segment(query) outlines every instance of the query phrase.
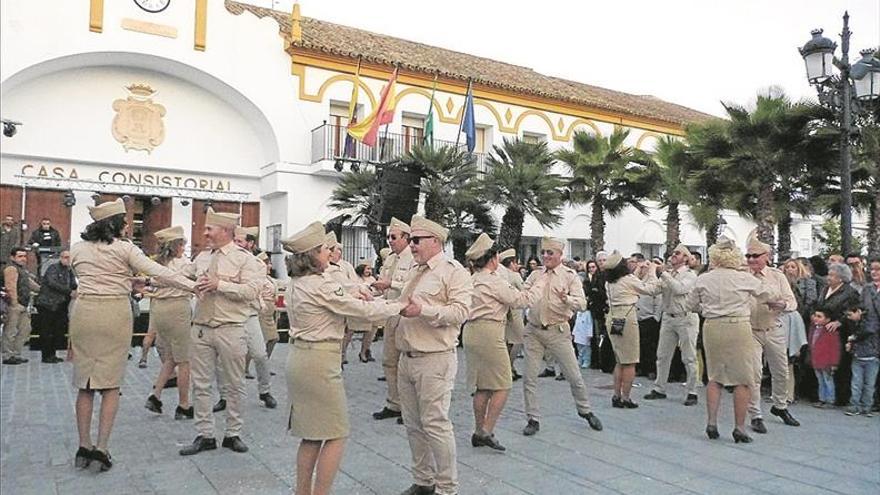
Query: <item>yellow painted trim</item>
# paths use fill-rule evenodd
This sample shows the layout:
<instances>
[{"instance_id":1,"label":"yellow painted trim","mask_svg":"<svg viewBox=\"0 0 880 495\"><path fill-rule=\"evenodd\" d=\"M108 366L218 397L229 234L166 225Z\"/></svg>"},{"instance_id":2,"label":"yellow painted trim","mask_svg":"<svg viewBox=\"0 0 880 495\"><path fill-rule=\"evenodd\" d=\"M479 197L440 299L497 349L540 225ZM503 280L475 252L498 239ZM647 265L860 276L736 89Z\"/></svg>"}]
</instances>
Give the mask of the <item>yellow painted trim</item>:
<instances>
[{"instance_id":1,"label":"yellow painted trim","mask_svg":"<svg viewBox=\"0 0 880 495\"><path fill-rule=\"evenodd\" d=\"M594 132L597 137L601 137L602 133L597 125L591 121L584 119L579 118L572 121L569 126L564 136L564 141L570 141L577 126L584 124L592 128Z\"/></svg>"},{"instance_id":2,"label":"yellow painted trim","mask_svg":"<svg viewBox=\"0 0 880 495\"><path fill-rule=\"evenodd\" d=\"M103 22L104 4L103 0L90 0L89 30L96 33L103 33Z\"/></svg>"},{"instance_id":3,"label":"yellow painted trim","mask_svg":"<svg viewBox=\"0 0 880 495\"><path fill-rule=\"evenodd\" d=\"M207 0L195 0L195 15L194 38L194 49L198 51L205 51L206 47L207 10Z\"/></svg>"},{"instance_id":4,"label":"yellow painted trim","mask_svg":"<svg viewBox=\"0 0 880 495\"><path fill-rule=\"evenodd\" d=\"M635 117L594 109L573 103L561 102L535 96L529 96L493 88L474 87L475 105L477 97L487 100L575 117L673 135L684 135L684 128L660 121ZM321 54L291 46L288 50L294 60L293 65L300 65L347 73L354 73L356 63L347 59ZM433 75L427 74L401 73L398 78L400 83L429 89L433 86ZM379 79L387 79L392 71L388 67L382 66L362 64L361 76ZM465 81L444 82L438 81L437 90L452 94L465 95L467 86Z\"/></svg>"},{"instance_id":5,"label":"yellow painted trim","mask_svg":"<svg viewBox=\"0 0 880 495\"><path fill-rule=\"evenodd\" d=\"M505 133L516 134L518 133L516 125L512 126L506 125L503 123L502 118L498 110L488 102L482 99L474 98L474 107L481 106L490 111L496 119L498 130ZM464 104L458 110L455 115L448 120L443 120L443 122L459 125L461 122L464 109Z\"/></svg>"},{"instance_id":6,"label":"yellow painted trim","mask_svg":"<svg viewBox=\"0 0 880 495\"><path fill-rule=\"evenodd\" d=\"M395 95L395 108L404 97L413 94L424 96L429 101L431 97L430 91L419 88L410 87L403 90ZM442 107L435 97L432 105L435 110L435 114L441 123L456 123L451 117L444 116Z\"/></svg>"},{"instance_id":7,"label":"yellow painted trim","mask_svg":"<svg viewBox=\"0 0 880 495\"><path fill-rule=\"evenodd\" d=\"M531 116L536 116L543 120L548 126L550 136L557 141L565 141L564 136L558 135L554 125L549 117L545 113L530 109L521 113L516 119L513 126L516 131L516 135L520 135L520 127L525 118Z\"/></svg>"},{"instance_id":8,"label":"yellow painted trim","mask_svg":"<svg viewBox=\"0 0 880 495\"><path fill-rule=\"evenodd\" d=\"M635 148L640 149L644 141L649 138L653 138L659 141L659 139L663 137L661 134L654 132L644 132L639 138L636 143Z\"/></svg>"},{"instance_id":9,"label":"yellow painted trim","mask_svg":"<svg viewBox=\"0 0 880 495\"><path fill-rule=\"evenodd\" d=\"M324 96L329 87L336 83L341 81L350 82L354 82L354 74L338 74L331 77L322 83L316 94L312 95L308 94L305 87L306 84L305 67L294 63L291 73L299 78L299 86L298 90L300 99L306 101L320 103L324 100ZM370 102L370 111L377 106L377 101L375 96L370 88L363 80L359 80L359 86L362 93L366 94Z\"/></svg>"}]
</instances>

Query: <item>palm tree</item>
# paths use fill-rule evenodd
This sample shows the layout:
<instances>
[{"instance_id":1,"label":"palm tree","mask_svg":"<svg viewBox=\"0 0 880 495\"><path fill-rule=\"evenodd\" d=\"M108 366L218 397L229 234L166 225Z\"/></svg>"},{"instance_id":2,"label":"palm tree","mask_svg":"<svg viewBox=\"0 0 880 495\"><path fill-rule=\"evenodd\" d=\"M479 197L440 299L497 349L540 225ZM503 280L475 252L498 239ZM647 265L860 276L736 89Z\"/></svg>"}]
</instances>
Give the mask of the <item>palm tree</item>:
<instances>
[{"instance_id":1,"label":"palm tree","mask_svg":"<svg viewBox=\"0 0 880 495\"><path fill-rule=\"evenodd\" d=\"M518 138L510 139L504 138L502 146L494 146L493 151L487 159L487 171L483 178L483 197L491 204L504 207L505 211L502 218L497 244L501 248L518 248L522 235L523 226L526 215L533 216L543 228L557 225L561 219L560 211L563 203L561 188L563 184L559 176L552 171L554 160L545 142L529 143Z\"/></svg>"},{"instance_id":2,"label":"palm tree","mask_svg":"<svg viewBox=\"0 0 880 495\"><path fill-rule=\"evenodd\" d=\"M726 122L719 119L691 125L686 128L687 151L690 161L691 172L685 185L693 197L689 212L697 226L704 230L707 247L716 244L720 226L719 221L721 212L724 207L724 198L730 193L731 183L716 173L718 156L726 156L729 152L730 144L726 136Z\"/></svg>"},{"instance_id":3,"label":"palm tree","mask_svg":"<svg viewBox=\"0 0 880 495\"><path fill-rule=\"evenodd\" d=\"M657 197L661 206L667 208L666 225L666 253L671 253L680 242L680 205L694 203L693 195L687 186L687 181L691 168L686 142L668 135L660 139L654 152L651 157L657 167Z\"/></svg>"},{"instance_id":4,"label":"palm tree","mask_svg":"<svg viewBox=\"0 0 880 495\"><path fill-rule=\"evenodd\" d=\"M449 228L455 258L463 262L465 252L472 239L481 232L494 233L494 220L484 198L480 196L481 188L477 179L478 173L473 155L450 146L435 147L415 147L402 159L402 165L423 174L421 190L425 195L425 217L441 224Z\"/></svg>"},{"instance_id":5,"label":"palm tree","mask_svg":"<svg viewBox=\"0 0 880 495\"><path fill-rule=\"evenodd\" d=\"M350 218L350 223L361 221L365 223L369 239L376 253L386 245L384 230L377 222L376 216L379 199L379 189L376 174L372 169L362 169L357 172L353 171L345 172L337 186L332 193L329 206L335 210L345 212Z\"/></svg>"},{"instance_id":6,"label":"palm tree","mask_svg":"<svg viewBox=\"0 0 880 495\"><path fill-rule=\"evenodd\" d=\"M631 206L643 214L647 214L647 207L640 202L650 194L656 181L656 173L643 153L625 144L631 131L616 125L613 133L607 137L598 137L586 132L577 131L572 138L573 149L558 150L555 156L567 166L572 174L566 185L566 195L569 202L573 204L591 203L591 247L594 253L604 249L605 213L613 217L619 215L625 207Z\"/></svg>"}]
</instances>

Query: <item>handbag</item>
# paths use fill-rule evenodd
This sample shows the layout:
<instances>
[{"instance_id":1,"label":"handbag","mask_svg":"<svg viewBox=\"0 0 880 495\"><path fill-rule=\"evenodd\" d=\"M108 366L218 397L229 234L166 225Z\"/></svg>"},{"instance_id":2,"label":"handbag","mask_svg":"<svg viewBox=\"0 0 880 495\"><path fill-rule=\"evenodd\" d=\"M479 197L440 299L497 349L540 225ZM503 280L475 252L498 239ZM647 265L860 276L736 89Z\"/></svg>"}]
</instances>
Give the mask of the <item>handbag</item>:
<instances>
[{"instance_id":1,"label":"handbag","mask_svg":"<svg viewBox=\"0 0 880 495\"><path fill-rule=\"evenodd\" d=\"M611 318L611 326L609 332L612 335L623 335L624 327L625 329L626 319L632 311L635 306L634 304L627 313L621 318ZM609 288L610 290L610 283Z\"/></svg>"}]
</instances>

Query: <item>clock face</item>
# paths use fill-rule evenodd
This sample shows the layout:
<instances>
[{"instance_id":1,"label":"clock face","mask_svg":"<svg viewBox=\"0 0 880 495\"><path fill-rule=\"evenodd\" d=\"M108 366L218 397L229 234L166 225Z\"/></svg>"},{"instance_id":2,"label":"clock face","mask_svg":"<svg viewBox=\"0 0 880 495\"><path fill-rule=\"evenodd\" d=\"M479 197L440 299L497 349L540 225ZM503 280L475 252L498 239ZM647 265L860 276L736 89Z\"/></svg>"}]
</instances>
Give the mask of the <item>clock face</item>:
<instances>
[{"instance_id":1,"label":"clock face","mask_svg":"<svg viewBox=\"0 0 880 495\"><path fill-rule=\"evenodd\" d=\"M166 9L169 5L171 0L133 0L142 10L152 13L157 13L162 11Z\"/></svg>"}]
</instances>

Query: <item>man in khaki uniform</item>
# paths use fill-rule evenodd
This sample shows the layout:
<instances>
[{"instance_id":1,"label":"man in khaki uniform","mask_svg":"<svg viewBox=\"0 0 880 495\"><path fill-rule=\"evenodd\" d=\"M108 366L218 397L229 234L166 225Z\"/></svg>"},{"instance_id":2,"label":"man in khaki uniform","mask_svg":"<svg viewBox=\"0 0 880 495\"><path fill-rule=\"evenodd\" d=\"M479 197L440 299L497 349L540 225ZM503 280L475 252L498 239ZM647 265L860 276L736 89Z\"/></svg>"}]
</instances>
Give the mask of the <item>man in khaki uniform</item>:
<instances>
[{"instance_id":1,"label":"man in khaki uniform","mask_svg":"<svg viewBox=\"0 0 880 495\"><path fill-rule=\"evenodd\" d=\"M505 332L505 339L507 344L512 373L512 379L515 381L523 377L515 370L514 363L516 358L520 353L523 347L523 341L525 328L522 310L511 308L508 313ZM524 286L524 282L519 272L519 265L516 259L516 251L513 249L508 249L499 253L499 259L502 267L499 271L508 281L515 288L521 291Z\"/></svg>"},{"instance_id":2,"label":"man in khaki uniform","mask_svg":"<svg viewBox=\"0 0 880 495\"><path fill-rule=\"evenodd\" d=\"M27 261L27 250L21 247L15 247L10 250L7 264L3 271L5 289L9 299L9 305L7 315L7 320L4 325L2 337L0 337L0 351L2 351L2 364L13 365L27 363L28 359L21 356L24 346L31 334L31 319L28 309L31 299L31 293L39 291L40 287L32 278L26 267Z\"/></svg>"},{"instance_id":3,"label":"man in khaki uniform","mask_svg":"<svg viewBox=\"0 0 880 495\"><path fill-rule=\"evenodd\" d=\"M351 263L343 259L343 245L339 242L335 233L331 231L325 234L325 244L330 251L329 263L325 271L332 279L340 284L346 292L356 296L360 293L364 293L365 298L370 291L362 282ZM346 353L350 342L353 337L353 333L350 327L348 318L346 319L344 336L341 348L341 357L343 366L348 364Z\"/></svg>"},{"instance_id":4,"label":"man in khaki uniform","mask_svg":"<svg viewBox=\"0 0 880 495\"><path fill-rule=\"evenodd\" d=\"M392 218L388 230L387 241L392 252L384 261L377 281L373 284L374 288L384 293L385 298L389 300L397 299L400 295L410 269L414 263L410 243L411 227L404 222L396 218ZM399 353L396 342L396 330L400 320L400 316L392 316L385 324L383 334L383 359L382 363L387 384L387 390L386 403L382 410L373 413L373 419L380 420L394 417L401 418L401 409L397 381L398 371Z\"/></svg>"},{"instance_id":5,"label":"man in khaki uniform","mask_svg":"<svg viewBox=\"0 0 880 495\"><path fill-rule=\"evenodd\" d=\"M524 284L527 289L543 280L546 284L543 296L529 308L524 342L526 367L524 378L524 392L525 406L528 422L523 431L523 435L530 436L539 431L540 412L536 392L538 375L545 353L549 353L559 365L569 384L579 416L585 419L594 430L602 431L602 424L591 410L586 387L578 365L572 344L569 322L574 312L586 310L586 299L581 281L576 272L562 264L564 241L546 237L541 242L542 267L533 271Z\"/></svg>"},{"instance_id":6,"label":"man in khaki uniform","mask_svg":"<svg viewBox=\"0 0 880 495\"><path fill-rule=\"evenodd\" d=\"M240 215L228 213L216 213L209 208L205 223L206 248L196 258L193 265L200 297L197 302L193 318L191 368L197 436L192 444L180 451L180 455L193 455L205 450L217 449L214 434L214 417L212 409L212 385L217 365L227 389L227 412L226 429L222 446L237 452L247 452L247 447L240 438L243 421L241 415L244 393L244 372L247 349L247 338L244 325L253 312L254 303L258 298L260 284L265 276L265 271L250 252L233 244L234 230Z\"/></svg>"},{"instance_id":7,"label":"man in khaki uniform","mask_svg":"<svg viewBox=\"0 0 880 495\"><path fill-rule=\"evenodd\" d=\"M796 311L797 302L786 277L781 271L769 266L770 246L758 240L756 230L752 230L747 242L746 257L750 272L774 291L780 295L780 299L769 303L759 303L753 299L751 305L751 323L755 345L753 358L756 382L752 387L749 408L752 429L757 433L766 433L767 429L763 421L761 406L761 385L763 374L763 361L762 357L766 357L771 372L773 405L770 412L781 419L786 425L801 426L787 409L786 394L788 380L790 380L788 364L788 348L786 331L782 328L779 316L784 311Z\"/></svg>"},{"instance_id":8,"label":"man in khaki uniform","mask_svg":"<svg viewBox=\"0 0 880 495\"><path fill-rule=\"evenodd\" d=\"M687 295L693 288L698 276L689 267L691 255L686 246L680 244L673 251L669 258L670 270L664 271L662 265L657 267L661 283L656 287L655 294L662 294L661 310L662 314L656 360L657 375L652 391L645 396L645 400L665 399L669 371L676 346L681 349L681 357L687 372L687 395L684 405L689 406L696 405L698 401L696 390L697 378L696 355L696 344L699 331L699 319L698 314L688 311L686 303Z\"/></svg>"},{"instance_id":9,"label":"man in khaki uniform","mask_svg":"<svg viewBox=\"0 0 880 495\"><path fill-rule=\"evenodd\" d=\"M411 302L401 313L405 318L401 319L397 328L396 340L400 355L398 371L398 384L403 418L413 458L412 472L415 483L403 493L407 495L429 494L434 493L445 495L457 493L456 447L452 423L449 416L452 392L457 369L456 345L460 327L468 317L473 289L469 273L456 261L446 257L442 250L449 231L434 222L418 216L412 216L410 244L415 265L411 270L401 294L401 301L411 297Z\"/></svg>"}]
</instances>

